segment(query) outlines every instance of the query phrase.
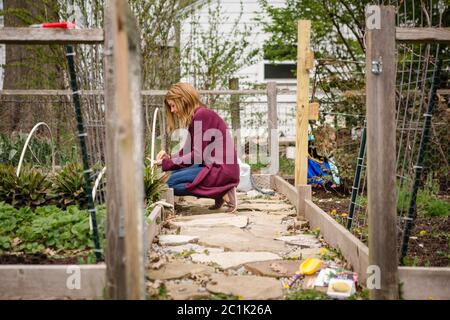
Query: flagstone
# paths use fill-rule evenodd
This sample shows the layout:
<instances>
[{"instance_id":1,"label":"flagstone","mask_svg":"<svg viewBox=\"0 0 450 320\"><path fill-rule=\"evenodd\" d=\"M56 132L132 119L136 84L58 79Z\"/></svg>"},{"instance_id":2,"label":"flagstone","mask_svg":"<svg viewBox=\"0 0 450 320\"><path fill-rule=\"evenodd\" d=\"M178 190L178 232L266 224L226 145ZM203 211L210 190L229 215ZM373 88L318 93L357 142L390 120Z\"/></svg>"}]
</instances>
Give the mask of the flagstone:
<instances>
[{"instance_id":1,"label":"flagstone","mask_svg":"<svg viewBox=\"0 0 450 320\"><path fill-rule=\"evenodd\" d=\"M166 288L169 296L174 300L195 300L203 298L207 298L211 294L207 291L202 289L201 285L195 284L178 284L170 282L166 284Z\"/></svg>"},{"instance_id":2,"label":"flagstone","mask_svg":"<svg viewBox=\"0 0 450 320\"><path fill-rule=\"evenodd\" d=\"M215 293L229 294L230 295L238 296L246 300L264 300L277 299L281 298L283 294L282 285L280 281L269 277L263 277L251 275L235 276L228 276L221 274L214 274L206 287L210 292Z\"/></svg>"},{"instance_id":3,"label":"flagstone","mask_svg":"<svg viewBox=\"0 0 450 320\"><path fill-rule=\"evenodd\" d=\"M299 267L302 261L288 260L273 260L275 261L270 261L256 262L248 263L244 265L246 269L250 272L255 275L273 277L290 277L294 276L297 271L299 271Z\"/></svg>"},{"instance_id":4,"label":"flagstone","mask_svg":"<svg viewBox=\"0 0 450 320\"><path fill-rule=\"evenodd\" d=\"M193 243L198 241L198 237L194 236L184 235L160 235L159 238L159 243L162 245L173 246L177 245L181 245L189 243Z\"/></svg>"},{"instance_id":5,"label":"flagstone","mask_svg":"<svg viewBox=\"0 0 450 320\"><path fill-rule=\"evenodd\" d=\"M205 265L188 263L179 261L175 261L173 262L167 263L157 270L153 270L151 269L147 271L147 277L152 280L165 280L176 279L193 275L194 274L210 274L214 273L214 268Z\"/></svg>"},{"instance_id":6,"label":"flagstone","mask_svg":"<svg viewBox=\"0 0 450 320\"><path fill-rule=\"evenodd\" d=\"M281 258L278 255L270 252L222 252L224 253L201 254L195 254L191 255L192 261L198 263L212 263L217 264L220 268L225 269L238 267L246 263L260 261L273 260L277 260Z\"/></svg>"}]
</instances>

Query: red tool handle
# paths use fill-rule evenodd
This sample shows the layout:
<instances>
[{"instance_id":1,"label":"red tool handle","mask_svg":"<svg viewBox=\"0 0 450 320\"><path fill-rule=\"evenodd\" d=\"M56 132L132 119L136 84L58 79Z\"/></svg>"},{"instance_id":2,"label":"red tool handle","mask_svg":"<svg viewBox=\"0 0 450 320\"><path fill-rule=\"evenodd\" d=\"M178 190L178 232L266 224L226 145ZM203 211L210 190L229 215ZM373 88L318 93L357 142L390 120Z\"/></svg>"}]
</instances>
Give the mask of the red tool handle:
<instances>
[{"instance_id":1,"label":"red tool handle","mask_svg":"<svg viewBox=\"0 0 450 320\"><path fill-rule=\"evenodd\" d=\"M76 28L76 24L71 22L54 22L52 23L45 23L41 24L41 27L44 28L55 28L70 29L74 29Z\"/></svg>"}]
</instances>

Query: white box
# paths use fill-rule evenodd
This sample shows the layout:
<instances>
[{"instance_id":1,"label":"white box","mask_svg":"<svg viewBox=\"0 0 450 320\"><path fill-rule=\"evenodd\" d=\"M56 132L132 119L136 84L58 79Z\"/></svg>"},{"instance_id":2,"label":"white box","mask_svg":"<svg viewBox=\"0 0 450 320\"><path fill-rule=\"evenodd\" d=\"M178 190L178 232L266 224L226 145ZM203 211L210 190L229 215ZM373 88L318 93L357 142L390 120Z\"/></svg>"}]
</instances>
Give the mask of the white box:
<instances>
[{"instance_id":1,"label":"white box","mask_svg":"<svg viewBox=\"0 0 450 320\"><path fill-rule=\"evenodd\" d=\"M328 288L327 295L333 298L340 299L344 299L349 297L353 295L356 291L355 285L354 281L350 280L343 280L334 278L330 280ZM345 283L348 287L349 288L346 292L342 292L336 291L333 289L333 285L337 283Z\"/></svg>"}]
</instances>

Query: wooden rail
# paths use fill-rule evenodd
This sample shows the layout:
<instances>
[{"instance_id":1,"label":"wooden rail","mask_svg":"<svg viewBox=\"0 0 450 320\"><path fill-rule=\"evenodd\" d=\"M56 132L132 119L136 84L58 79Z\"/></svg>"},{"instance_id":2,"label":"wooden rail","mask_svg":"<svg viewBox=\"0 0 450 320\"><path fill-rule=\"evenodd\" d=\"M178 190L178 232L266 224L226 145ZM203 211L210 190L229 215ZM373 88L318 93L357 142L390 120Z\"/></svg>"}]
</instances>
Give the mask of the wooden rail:
<instances>
[{"instance_id":1,"label":"wooden rail","mask_svg":"<svg viewBox=\"0 0 450 320\"><path fill-rule=\"evenodd\" d=\"M7 96L13 96L17 95L24 96L33 96L70 95L73 93L68 90L0 90L0 95ZM267 90L199 90L200 95L263 95L267 94ZM144 96L165 96L168 90L142 90L141 93ZM105 91L101 90L83 90L79 92L82 95L103 95Z\"/></svg>"},{"instance_id":2,"label":"wooden rail","mask_svg":"<svg viewBox=\"0 0 450 320\"><path fill-rule=\"evenodd\" d=\"M406 28L396 27L396 39L398 42L409 43L431 43L429 42L438 43L450 43L450 28Z\"/></svg>"},{"instance_id":3,"label":"wooden rail","mask_svg":"<svg viewBox=\"0 0 450 320\"><path fill-rule=\"evenodd\" d=\"M0 28L0 43L5 44L24 44L22 45L38 44L42 45L47 44L103 44L104 40L104 33L103 29L57 29L25 28Z\"/></svg>"}]
</instances>

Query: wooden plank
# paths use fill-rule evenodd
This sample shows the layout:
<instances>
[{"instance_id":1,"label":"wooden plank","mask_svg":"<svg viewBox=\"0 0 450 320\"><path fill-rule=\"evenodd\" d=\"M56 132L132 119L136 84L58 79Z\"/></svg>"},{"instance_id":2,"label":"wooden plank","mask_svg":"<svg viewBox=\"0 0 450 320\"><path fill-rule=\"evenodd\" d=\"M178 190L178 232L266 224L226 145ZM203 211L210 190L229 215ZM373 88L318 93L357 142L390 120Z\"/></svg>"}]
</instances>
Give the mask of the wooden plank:
<instances>
[{"instance_id":1,"label":"wooden plank","mask_svg":"<svg viewBox=\"0 0 450 320\"><path fill-rule=\"evenodd\" d=\"M364 284L367 278L367 268L369 265L369 250L366 245L359 240L344 227L310 200L305 200L305 217L309 222L310 228L313 229L319 228L322 235L327 243L329 243L332 247L337 248L341 251L346 260L350 263L354 271L358 273L360 282Z\"/></svg>"},{"instance_id":2,"label":"wooden plank","mask_svg":"<svg viewBox=\"0 0 450 320\"><path fill-rule=\"evenodd\" d=\"M147 241L146 242L148 246L148 248L151 248L151 245L155 237L160 233L162 224L164 209L160 206L158 206L153 209L148 218L146 224Z\"/></svg>"},{"instance_id":3,"label":"wooden plank","mask_svg":"<svg viewBox=\"0 0 450 320\"><path fill-rule=\"evenodd\" d=\"M311 20L300 20L298 23L297 70L297 104L296 127L296 152L297 154L295 160L295 185L307 185L307 167L308 145L308 134L309 112L309 72L307 68L307 57L310 50L310 38Z\"/></svg>"},{"instance_id":4,"label":"wooden plank","mask_svg":"<svg viewBox=\"0 0 450 320\"><path fill-rule=\"evenodd\" d=\"M318 102L312 102L314 103L310 103L309 108L309 120L315 120L315 121L319 120L319 110L320 106Z\"/></svg>"},{"instance_id":5,"label":"wooden plank","mask_svg":"<svg viewBox=\"0 0 450 320\"><path fill-rule=\"evenodd\" d=\"M426 267L399 267L399 280L401 284L402 298L408 300L450 300L450 268Z\"/></svg>"},{"instance_id":6,"label":"wooden plank","mask_svg":"<svg viewBox=\"0 0 450 320\"><path fill-rule=\"evenodd\" d=\"M129 8L126 0L115 0L115 10L116 28L113 32L113 45L115 73L116 97L118 107L117 120L117 130L119 162L118 167L120 182L118 186L120 193L120 198L123 205L125 233L125 257L126 265L125 269L127 298L132 300L145 299L145 267L143 242L144 230L144 220L143 163L144 158L143 151L143 122L141 108L141 70L140 37L136 21Z\"/></svg>"},{"instance_id":7,"label":"wooden plank","mask_svg":"<svg viewBox=\"0 0 450 320\"><path fill-rule=\"evenodd\" d=\"M74 299L102 299L105 282L105 276L106 268L105 264L99 264L97 265L0 265L0 299L63 299L67 298Z\"/></svg>"},{"instance_id":8,"label":"wooden plank","mask_svg":"<svg viewBox=\"0 0 450 320\"><path fill-rule=\"evenodd\" d=\"M395 37L398 42L407 43L445 43L450 44L450 28L407 28L397 27Z\"/></svg>"},{"instance_id":9,"label":"wooden plank","mask_svg":"<svg viewBox=\"0 0 450 320\"><path fill-rule=\"evenodd\" d=\"M300 221L300 219L304 219L306 216L305 200L311 200L312 198L312 190L310 185L299 185L301 186L296 186L297 196L297 202L296 207L298 208L297 213L297 217Z\"/></svg>"},{"instance_id":10,"label":"wooden plank","mask_svg":"<svg viewBox=\"0 0 450 320\"><path fill-rule=\"evenodd\" d=\"M296 208L297 213L299 214L299 210L297 198L298 198L298 194L296 188L288 182L281 177L277 175L273 175L272 177L271 184L274 189L285 196L291 204L293 204Z\"/></svg>"},{"instance_id":11,"label":"wooden plank","mask_svg":"<svg viewBox=\"0 0 450 320\"><path fill-rule=\"evenodd\" d=\"M44 89L42 90L0 90L0 95L8 96L23 95L35 96L60 95L70 95L72 91L66 90L48 90ZM203 95L263 95L267 94L267 90L199 90L199 93ZM165 96L168 90L142 90L141 93L142 96ZM79 95L103 95L103 90L81 90Z\"/></svg>"},{"instance_id":12,"label":"wooden plank","mask_svg":"<svg viewBox=\"0 0 450 320\"><path fill-rule=\"evenodd\" d=\"M107 174L108 178L106 183L107 195L106 201L107 209L105 262L107 266L107 284L106 288L109 299L126 299L125 252L125 244L124 218L122 209L123 205L121 200L119 187L120 179L120 165L117 124L117 116L118 108L116 96L116 90L115 71L113 45L113 30L117 29L117 21L114 17L116 8L114 3L107 1L105 11L105 51L104 68L105 92L106 156Z\"/></svg>"},{"instance_id":13,"label":"wooden plank","mask_svg":"<svg viewBox=\"0 0 450 320\"><path fill-rule=\"evenodd\" d=\"M310 70L314 68L314 53L313 51L309 49L306 53L305 65L305 69L309 71Z\"/></svg>"},{"instance_id":14,"label":"wooden plank","mask_svg":"<svg viewBox=\"0 0 450 320\"><path fill-rule=\"evenodd\" d=\"M103 44L104 40L104 34L103 29L54 29L50 28L46 29L38 28L0 28L0 43L5 44L21 44L26 45L33 44L37 44L41 45L46 44Z\"/></svg>"},{"instance_id":15,"label":"wooden plank","mask_svg":"<svg viewBox=\"0 0 450 320\"><path fill-rule=\"evenodd\" d=\"M450 89L438 89L437 92L438 95L450 95Z\"/></svg>"},{"instance_id":16,"label":"wooden plank","mask_svg":"<svg viewBox=\"0 0 450 320\"><path fill-rule=\"evenodd\" d=\"M72 95L72 91L68 90L0 90L0 96L67 96ZM102 95L104 94L103 90L80 90L80 95Z\"/></svg>"},{"instance_id":17,"label":"wooden plank","mask_svg":"<svg viewBox=\"0 0 450 320\"><path fill-rule=\"evenodd\" d=\"M107 91L111 89L107 107L110 113L106 124L110 127L107 138L107 148L111 162L106 167L112 172L107 176L114 176L113 180L107 179L107 184L115 183L107 188L115 193L108 193L107 201L112 201L113 213L108 208L111 230L108 230L108 240L117 242L116 238L123 242L123 250L118 254L109 249L112 261L108 260L113 266L120 267L120 260L125 261L124 282L122 278L118 284L117 277L123 277L123 270L119 268L120 275L110 274L107 281L114 281L115 295L110 298L117 298L124 295L128 299L145 299L144 258L144 226L143 161L143 149L140 74L140 48L138 28L125 0L114 0L109 3L107 14L111 22L107 38L109 42L106 47L107 54L111 56L105 69L106 75Z\"/></svg>"},{"instance_id":18,"label":"wooden plank","mask_svg":"<svg viewBox=\"0 0 450 320\"><path fill-rule=\"evenodd\" d=\"M175 199L174 192L173 188L168 188L164 194L162 195L162 199L166 201L168 203L172 205L174 205Z\"/></svg>"},{"instance_id":19,"label":"wooden plank","mask_svg":"<svg viewBox=\"0 0 450 320\"><path fill-rule=\"evenodd\" d=\"M232 127L233 131L241 128L240 109L239 97L236 95L231 95L230 100L231 117ZM239 90L239 79L237 78L233 78L229 80L229 86L230 90Z\"/></svg>"},{"instance_id":20,"label":"wooden plank","mask_svg":"<svg viewBox=\"0 0 450 320\"><path fill-rule=\"evenodd\" d=\"M279 170L279 144L278 123L277 100L277 83L273 81L267 83L267 94L268 116L268 143L270 155L270 163L269 167L263 170L264 173L268 173L274 175L278 174Z\"/></svg>"},{"instance_id":21,"label":"wooden plank","mask_svg":"<svg viewBox=\"0 0 450 320\"><path fill-rule=\"evenodd\" d=\"M369 239L369 264L380 268L381 287L370 290L371 299L398 299L398 272L397 237L396 186L396 150L395 95L396 76L395 55L395 8L391 6L380 6L380 29L366 29L366 71L366 92L367 126L368 185ZM381 69L378 73L374 69L376 61L382 61Z\"/></svg>"}]
</instances>

